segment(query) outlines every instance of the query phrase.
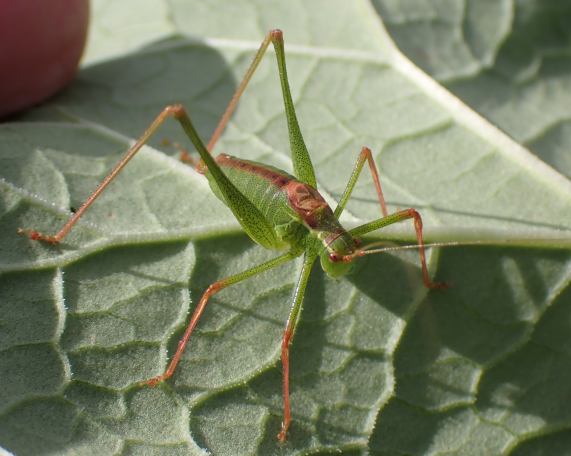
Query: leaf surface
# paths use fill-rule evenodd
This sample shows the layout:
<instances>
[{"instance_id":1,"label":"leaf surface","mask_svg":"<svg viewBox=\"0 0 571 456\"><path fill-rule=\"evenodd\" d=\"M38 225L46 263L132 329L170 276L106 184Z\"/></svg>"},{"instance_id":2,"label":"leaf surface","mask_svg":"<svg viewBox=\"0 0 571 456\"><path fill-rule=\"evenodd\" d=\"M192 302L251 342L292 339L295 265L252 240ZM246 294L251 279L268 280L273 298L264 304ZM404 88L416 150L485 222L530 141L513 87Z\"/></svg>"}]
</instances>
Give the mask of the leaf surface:
<instances>
[{"instance_id":1,"label":"leaf surface","mask_svg":"<svg viewBox=\"0 0 571 456\"><path fill-rule=\"evenodd\" d=\"M442 18L447 9L421 10L415 2L306 2L184 2L95 1L91 41L83 68L71 88L18 121L0 125L0 313L0 444L17 455L34 454L343 454L561 454L568 444L571 361L570 221L571 187L568 179L523 147L533 143L496 121L521 143L511 140L473 110L487 113L476 101L490 95L484 81L473 77L473 96L460 101L422 72L397 49L390 36L407 53L402 23L413 37L434 37L434 30L425 30L426 17ZM165 105L182 101L206 141L265 33L277 25L284 30L290 82L302 130L314 162L320 189L331 202L340 197L362 144L373 149L390 209L416 207L423 215L427 239L434 241L481 241L485 244L430 251L431 275L452 285L445 291L428 291L423 287L415 251L366 257L354 275L334 281L315 268L291 353L291 393L293 420L288 444L279 446L276 439L282 417L280 342L300 264L296 261L227 289L213 297L173 378L154 390L137 384L163 371L201 294L211 283L277 256L249 242L227 208L214 197L203 177L176 159L177 153L162 140L188 145L176 122L168 122L86 214L59 247L44 245L16 236L18 226L54 233L83 201ZM284 113L274 57L270 51L262 63L216 150L291 170ZM351 227L380 216L369 171L364 171L341 221ZM457 94L454 77L464 62L454 54L424 67ZM375 234L370 238L414 242L414 229L407 222ZM551 88L534 110L553 102L561 111L567 93L563 84ZM506 9L495 13L498 24L513 24ZM471 27L486 27L486 14L472 17ZM497 52L483 51L483 61L496 62ZM474 35L465 35L466 45L474 45ZM547 27L534 39L546 40ZM549 84L537 73L536 84Z\"/></svg>"}]
</instances>

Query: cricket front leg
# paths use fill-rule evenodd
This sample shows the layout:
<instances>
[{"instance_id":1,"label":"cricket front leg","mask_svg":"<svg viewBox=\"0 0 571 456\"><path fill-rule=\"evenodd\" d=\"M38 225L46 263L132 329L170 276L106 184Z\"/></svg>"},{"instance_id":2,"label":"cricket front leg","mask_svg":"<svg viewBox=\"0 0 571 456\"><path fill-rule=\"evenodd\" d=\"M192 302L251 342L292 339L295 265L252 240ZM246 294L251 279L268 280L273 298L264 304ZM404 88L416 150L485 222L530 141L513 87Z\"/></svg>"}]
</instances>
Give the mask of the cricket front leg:
<instances>
[{"instance_id":1,"label":"cricket front leg","mask_svg":"<svg viewBox=\"0 0 571 456\"><path fill-rule=\"evenodd\" d=\"M283 336L281 348L283 409L283 418L280 432L278 434L278 440L283 443L287 438L287 434L291 421L291 410L289 392L289 349L299 318L305 292L313 264L317 256L306 255L304 259L304 264L299 279L294 291L293 300Z\"/></svg>"},{"instance_id":2,"label":"cricket front leg","mask_svg":"<svg viewBox=\"0 0 571 456\"><path fill-rule=\"evenodd\" d=\"M227 287L266 271L291 260L295 257L295 254L287 253L237 274L218 281L211 284L203 294L179 343L176 351L164 373L141 383L153 387L171 377L175 371L187 344L207 305L211 296L223 289Z\"/></svg>"},{"instance_id":3,"label":"cricket front leg","mask_svg":"<svg viewBox=\"0 0 571 456\"><path fill-rule=\"evenodd\" d=\"M380 229L380 228L404 221L409 219L413 219L416 234L424 284L427 288L434 289L441 289L449 287L445 282L435 282L431 280L428 270L425 251L423 235L423 225L421 216L417 210L411 208L402 210L387 216L357 227L348 232L353 236L359 236ZM365 248L356 252L355 256L361 256L367 253L366 246Z\"/></svg>"}]
</instances>

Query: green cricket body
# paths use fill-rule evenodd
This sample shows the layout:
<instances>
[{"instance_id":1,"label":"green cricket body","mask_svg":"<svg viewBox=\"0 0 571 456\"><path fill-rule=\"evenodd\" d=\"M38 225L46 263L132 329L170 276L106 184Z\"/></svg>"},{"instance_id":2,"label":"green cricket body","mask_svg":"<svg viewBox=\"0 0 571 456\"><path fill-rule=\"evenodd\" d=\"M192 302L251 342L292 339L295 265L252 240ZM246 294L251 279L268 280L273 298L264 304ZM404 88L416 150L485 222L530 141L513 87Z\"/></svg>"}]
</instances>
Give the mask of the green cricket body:
<instances>
[{"instance_id":1,"label":"green cricket body","mask_svg":"<svg viewBox=\"0 0 571 456\"><path fill-rule=\"evenodd\" d=\"M328 204L317 190L310 185L302 182L283 170L264 164L239 158L224 154L220 154L214 159L231 183L260 211L275 232L276 241L272 247L277 250L287 250L301 253L309 248L319 253L322 266L328 275L336 277L346 274L352 269L353 262L344 262L340 259L354 253L360 244L344 229ZM223 202L228 205L218 186L217 181L202 162L197 168L198 172L205 175L214 194Z\"/></svg>"},{"instance_id":2,"label":"green cricket body","mask_svg":"<svg viewBox=\"0 0 571 456\"><path fill-rule=\"evenodd\" d=\"M163 110L94 191L55 235L47 235L33 229L18 229L19 233L32 239L56 244L62 241L82 215L163 123L169 117L178 121L202 159L195 168L207 178L214 194L230 209L246 233L253 241L266 248L286 251L277 257L212 283L199 300L176 350L163 374L144 381L144 385L155 386L173 375L192 333L205 309L210 297L223 289L286 263L303 254L303 264L293 295L288 319L284 330L281 349L282 373L283 419L278 439L284 443L292 419L289 389L289 350L299 318L312 267L319 256L324 272L334 278L351 272L354 259L367 253L376 253L365 246L360 249L360 241L353 236L360 236L408 219L414 222L424 283L427 288L445 288L446 284L431 281L427 268L422 233L422 218L414 208L404 209L388 215L371 149L363 147L344 191L334 212L318 191L314 170L298 124L288 82L282 32L276 29L268 33L206 147L202 141L184 107L179 104L166 106ZM286 116L294 173L295 177L275 167L222 154L214 158L210 153L228 122L239 99L270 43L274 45ZM365 162L369 165L381 207L382 217L346 231L338 220L355 186Z\"/></svg>"}]
</instances>

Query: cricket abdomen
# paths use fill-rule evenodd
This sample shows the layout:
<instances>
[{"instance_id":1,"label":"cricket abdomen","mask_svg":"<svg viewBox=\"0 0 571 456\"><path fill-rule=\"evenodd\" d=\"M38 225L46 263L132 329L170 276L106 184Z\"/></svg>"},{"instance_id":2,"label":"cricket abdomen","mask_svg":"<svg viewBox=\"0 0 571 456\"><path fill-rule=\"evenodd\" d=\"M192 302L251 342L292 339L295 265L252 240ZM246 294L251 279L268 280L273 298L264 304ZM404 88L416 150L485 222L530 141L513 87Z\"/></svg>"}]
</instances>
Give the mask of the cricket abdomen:
<instances>
[{"instance_id":1,"label":"cricket abdomen","mask_svg":"<svg viewBox=\"0 0 571 456\"><path fill-rule=\"evenodd\" d=\"M299 247L299 243L300 233L299 226L295 226L297 218L294 210L289 206L286 188L290 182L295 181L294 177L282 170L255 162L241 159L224 154L220 154L215 159L222 171L236 187L260 212L274 229L278 238L282 241L282 245L276 245L275 248ZM204 166L199 165L196 169L207 177L213 193L226 204L215 180Z\"/></svg>"}]
</instances>

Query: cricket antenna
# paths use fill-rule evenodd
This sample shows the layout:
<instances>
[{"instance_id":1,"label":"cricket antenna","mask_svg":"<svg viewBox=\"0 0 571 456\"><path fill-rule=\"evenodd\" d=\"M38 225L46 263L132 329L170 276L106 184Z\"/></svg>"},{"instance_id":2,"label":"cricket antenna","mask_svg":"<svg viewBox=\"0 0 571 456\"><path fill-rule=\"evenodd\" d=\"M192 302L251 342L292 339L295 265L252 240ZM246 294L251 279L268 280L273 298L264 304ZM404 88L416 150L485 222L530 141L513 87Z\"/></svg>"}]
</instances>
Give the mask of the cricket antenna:
<instances>
[{"instance_id":1,"label":"cricket antenna","mask_svg":"<svg viewBox=\"0 0 571 456\"><path fill-rule=\"evenodd\" d=\"M420 244L400 245L385 245L387 241L378 241L367 245L348 256L357 257L371 254L391 252L392 251L413 250L421 248ZM449 241L445 242L438 242L423 244L424 248L441 247L454 247L470 245L484 244L486 242L476 241L467 242L461 241ZM374 248L378 246L382 246L384 247Z\"/></svg>"},{"instance_id":2,"label":"cricket antenna","mask_svg":"<svg viewBox=\"0 0 571 456\"><path fill-rule=\"evenodd\" d=\"M480 246L529 247L544 247L559 248L562 246L566 246L570 243L568 239L547 238L527 239L529 238L522 239L515 238L511 239L468 240L433 242L424 244L424 248L475 246ZM368 244L347 257L353 258L370 254L406 250L415 250L421 248L420 244L398 245L386 245L388 241L378 241Z\"/></svg>"},{"instance_id":3,"label":"cricket antenna","mask_svg":"<svg viewBox=\"0 0 571 456\"><path fill-rule=\"evenodd\" d=\"M371 254L383 253L395 251L410 250L416 250L422 247L420 244L399 245L386 245L389 241L378 241L366 245L362 248L357 250L351 254L342 257L340 261L351 261L355 258ZM423 248L451 247L455 247L481 245L483 246L490 245L519 245L512 240L476 240L464 241L447 241L427 243L423 244Z\"/></svg>"}]
</instances>

